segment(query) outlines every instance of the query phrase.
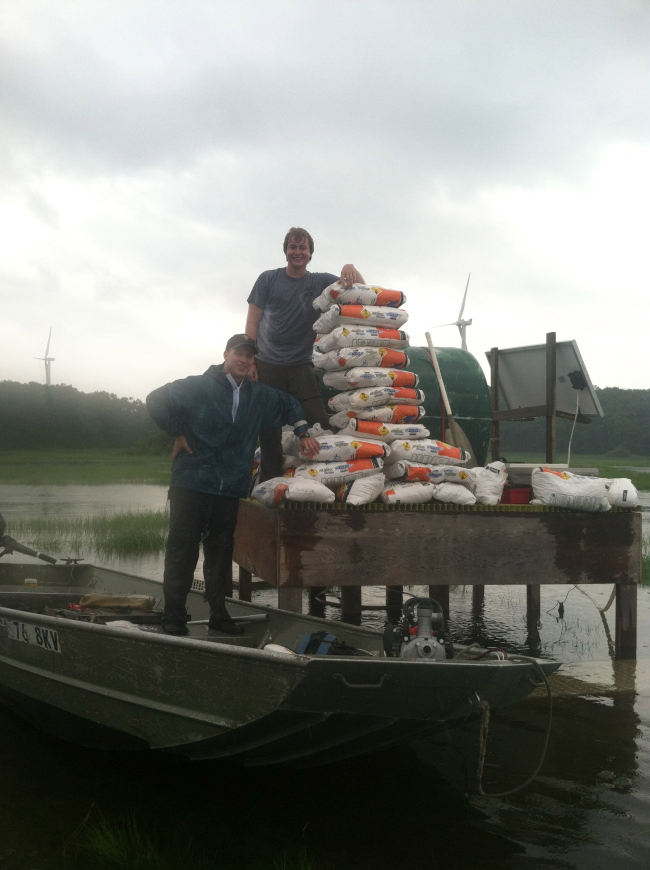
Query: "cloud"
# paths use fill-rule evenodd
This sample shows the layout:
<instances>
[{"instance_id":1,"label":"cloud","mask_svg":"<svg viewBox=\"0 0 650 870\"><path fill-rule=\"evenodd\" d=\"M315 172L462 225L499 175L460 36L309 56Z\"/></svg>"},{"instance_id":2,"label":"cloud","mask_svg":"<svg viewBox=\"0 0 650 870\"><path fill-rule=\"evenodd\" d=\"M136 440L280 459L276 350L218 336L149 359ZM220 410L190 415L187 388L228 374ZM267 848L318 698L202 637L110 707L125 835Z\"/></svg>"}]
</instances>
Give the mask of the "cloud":
<instances>
[{"instance_id":1,"label":"cloud","mask_svg":"<svg viewBox=\"0 0 650 870\"><path fill-rule=\"evenodd\" d=\"M352 260L370 280L406 291L416 342L423 343L424 328L456 318L468 272L473 271L466 314L475 320L467 335L478 359L490 346L543 342L545 330L578 339L594 382L647 387L645 368L619 362L646 339L638 319L629 320L647 286L642 254L646 244L650 12L642 2L389 2L106 2L6 2L0 14L1 104L7 127L0 148L0 286L4 324L0 376L23 381L39 377L41 363L33 362L53 325L54 377L88 390L96 387L139 397L157 383L204 368L229 335L244 328L247 295L259 271L282 265L281 239L289 225L307 225L317 241L313 269L329 272ZM459 342L454 328L440 331L441 341ZM603 359L604 336L613 351Z\"/></svg>"}]
</instances>

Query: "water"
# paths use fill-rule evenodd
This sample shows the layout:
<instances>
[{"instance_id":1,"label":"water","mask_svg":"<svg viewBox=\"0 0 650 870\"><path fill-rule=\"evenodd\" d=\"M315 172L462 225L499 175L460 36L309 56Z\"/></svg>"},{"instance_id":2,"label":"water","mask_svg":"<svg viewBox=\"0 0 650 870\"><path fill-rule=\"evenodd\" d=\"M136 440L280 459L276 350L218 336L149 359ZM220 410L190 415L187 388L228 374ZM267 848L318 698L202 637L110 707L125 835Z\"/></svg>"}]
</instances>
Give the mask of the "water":
<instances>
[{"instance_id":1,"label":"water","mask_svg":"<svg viewBox=\"0 0 650 870\"><path fill-rule=\"evenodd\" d=\"M537 637L530 637L525 618L524 587L487 587L482 611L474 612L470 586L451 590L452 631L463 639L489 639L507 648L531 649L564 662L556 689L552 734L542 773L532 786L511 798L467 798L462 794L466 781L472 782L476 769L476 726L379 755L312 771L251 771L205 763L187 763L162 755L114 756L70 746L50 738L0 708L0 782L0 868L13 870L64 865L62 851L89 814L91 820L101 813L116 821L129 811L148 829L167 836L176 829L224 855L245 853L251 842L263 851L303 845L327 867L392 869L405 863L460 870L519 870L555 868L630 868L650 866L650 587L638 588L638 661L616 663L610 656L614 606L602 618L591 600L570 586L541 587L542 615ZM0 508L9 526L19 516L54 515L71 516L128 509L165 507L166 488L151 486L71 487L0 486ZM486 792L503 791L523 781L534 768L542 745L547 710L544 698L536 698L492 716L484 783ZM110 559L111 567L155 577L162 576L162 556ZM609 600L610 586L590 586L585 589L601 607ZM381 601L384 590L365 589L364 602ZM255 599L275 603L274 590L259 590ZM363 619L379 625L384 616L369 610ZM564 617L559 619L557 601L564 601ZM644 528L649 531L650 513L645 513ZM338 609L329 607L327 616L337 617Z\"/></svg>"}]
</instances>

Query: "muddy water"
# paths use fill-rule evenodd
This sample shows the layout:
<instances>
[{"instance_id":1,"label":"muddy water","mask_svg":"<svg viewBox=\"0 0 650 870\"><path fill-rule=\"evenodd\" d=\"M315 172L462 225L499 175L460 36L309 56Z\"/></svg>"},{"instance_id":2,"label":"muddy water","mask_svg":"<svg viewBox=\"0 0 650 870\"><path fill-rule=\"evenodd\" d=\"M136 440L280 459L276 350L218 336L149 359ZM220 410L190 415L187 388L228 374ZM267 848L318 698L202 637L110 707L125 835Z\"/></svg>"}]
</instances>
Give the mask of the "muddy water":
<instances>
[{"instance_id":1,"label":"muddy water","mask_svg":"<svg viewBox=\"0 0 650 870\"><path fill-rule=\"evenodd\" d=\"M593 602L574 587L542 587L542 619L533 634L526 625L523 587L487 588L483 608L474 611L470 587L451 590L452 631L460 639L490 641L506 648L528 650L565 663L554 683L553 725L547 755L539 778L523 792L507 798L465 797L464 789L474 789L478 739L475 725L384 754L313 771L250 771L210 764L186 763L161 755L113 756L71 746L49 738L0 709L0 868L65 867L65 846L87 816L100 812L116 821L131 811L141 824L162 835L176 829L202 842L217 855L242 853L260 838L257 848L303 845L327 867L395 869L406 864L454 869L630 868L650 866L650 587L639 588L639 640L637 662L616 662L611 659L614 607L601 616ZM42 514L76 515L129 508L163 508L166 495L164 487L4 487L0 487L0 508L11 532L12 518ZM542 695L492 717L483 786L487 793L504 791L522 782L535 767L542 745L548 710ZM111 560L113 568L161 577L161 557ZM611 586L586 588L601 608L608 602ZM364 590L364 602L381 600L381 590ZM381 622L381 616L369 610L364 617L370 622ZM273 604L273 591L253 593ZM564 615L559 617L558 601L564 601Z\"/></svg>"}]
</instances>

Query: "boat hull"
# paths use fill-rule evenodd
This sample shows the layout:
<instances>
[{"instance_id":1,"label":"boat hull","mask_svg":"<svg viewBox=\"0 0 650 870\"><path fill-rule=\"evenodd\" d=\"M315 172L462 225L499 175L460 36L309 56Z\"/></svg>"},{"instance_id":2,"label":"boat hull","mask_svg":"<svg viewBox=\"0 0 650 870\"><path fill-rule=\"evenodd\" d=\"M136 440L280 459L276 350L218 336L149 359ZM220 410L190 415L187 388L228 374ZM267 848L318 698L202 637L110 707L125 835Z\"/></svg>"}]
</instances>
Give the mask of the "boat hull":
<instances>
[{"instance_id":1,"label":"boat hull","mask_svg":"<svg viewBox=\"0 0 650 870\"><path fill-rule=\"evenodd\" d=\"M59 605L89 591L160 595L159 583L97 568L72 575L59 571L42 572L37 587L26 590L14 571L4 572L0 565L0 699L48 731L78 743L123 749L154 749L178 752L197 759L237 757L248 764L319 764L384 748L412 737L465 722L477 715L481 700L496 708L527 697L540 679L533 664L523 661L405 661L380 655L381 638L372 630L232 601L228 607L235 616L258 616L241 640L216 636L204 626L193 626L190 637L170 637L154 629L109 623L99 624L65 618ZM325 626L349 643L374 653L363 657L307 656L268 652L262 648L271 642L294 647L299 638ZM189 604L195 619L205 617L207 605L194 593ZM545 671L555 670L557 663L543 663Z\"/></svg>"}]
</instances>

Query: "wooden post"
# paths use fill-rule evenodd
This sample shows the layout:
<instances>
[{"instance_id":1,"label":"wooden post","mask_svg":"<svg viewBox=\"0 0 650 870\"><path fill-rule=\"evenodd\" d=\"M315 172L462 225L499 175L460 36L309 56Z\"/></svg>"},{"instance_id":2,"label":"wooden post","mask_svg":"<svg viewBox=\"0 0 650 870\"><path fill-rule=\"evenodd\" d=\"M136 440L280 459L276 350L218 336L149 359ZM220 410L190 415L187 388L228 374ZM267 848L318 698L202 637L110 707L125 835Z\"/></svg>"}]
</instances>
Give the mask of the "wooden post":
<instances>
[{"instance_id":1,"label":"wooden post","mask_svg":"<svg viewBox=\"0 0 650 870\"><path fill-rule=\"evenodd\" d=\"M475 616L480 613L484 606L485 592L485 585L472 585L472 608Z\"/></svg>"},{"instance_id":2,"label":"wooden post","mask_svg":"<svg viewBox=\"0 0 650 870\"><path fill-rule=\"evenodd\" d=\"M298 613L302 613L302 589L299 587L280 587L278 590L278 608Z\"/></svg>"},{"instance_id":3,"label":"wooden post","mask_svg":"<svg viewBox=\"0 0 650 870\"><path fill-rule=\"evenodd\" d=\"M616 607L615 652L616 659L636 659L637 637L637 584L616 584Z\"/></svg>"},{"instance_id":4,"label":"wooden post","mask_svg":"<svg viewBox=\"0 0 650 870\"><path fill-rule=\"evenodd\" d=\"M526 610L527 618L527 623L536 625L539 622L541 614L541 588L539 584L528 584L526 588L527 590L527 606Z\"/></svg>"},{"instance_id":5,"label":"wooden post","mask_svg":"<svg viewBox=\"0 0 650 870\"><path fill-rule=\"evenodd\" d=\"M498 385L498 348L495 347L491 349L490 363L491 373L491 383L490 387L492 416L491 429L491 457L492 461L498 460L500 455L500 425L499 420L495 419L496 412L499 410Z\"/></svg>"},{"instance_id":6,"label":"wooden post","mask_svg":"<svg viewBox=\"0 0 650 870\"><path fill-rule=\"evenodd\" d=\"M244 568L239 567L239 600L250 602L252 595L252 573Z\"/></svg>"},{"instance_id":7,"label":"wooden post","mask_svg":"<svg viewBox=\"0 0 650 870\"><path fill-rule=\"evenodd\" d=\"M556 353L556 332L546 334L546 463L555 463L556 459L556 408L557 404L556 397L557 368Z\"/></svg>"},{"instance_id":8,"label":"wooden post","mask_svg":"<svg viewBox=\"0 0 650 870\"><path fill-rule=\"evenodd\" d=\"M448 621L449 617L449 585L429 585L429 597L436 600L442 607L445 621Z\"/></svg>"},{"instance_id":9,"label":"wooden post","mask_svg":"<svg viewBox=\"0 0 650 870\"><path fill-rule=\"evenodd\" d=\"M386 586L386 609L388 621L395 624L399 621L402 612L403 596L403 586Z\"/></svg>"},{"instance_id":10,"label":"wooden post","mask_svg":"<svg viewBox=\"0 0 650 870\"><path fill-rule=\"evenodd\" d=\"M324 601L327 587L309 587L309 614L323 619L325 615L325 603Z\"/></svg>"},{"instance_id":11,"label":"wooden post","mask_svg":"<svg viewBox=\"0 0 650 870\"><path fill-rule=\"evenodd\" d=\"M361 624L361 586L341 586L341 617L342 621L357 625Z\"/></svg>"}]
</instances>

